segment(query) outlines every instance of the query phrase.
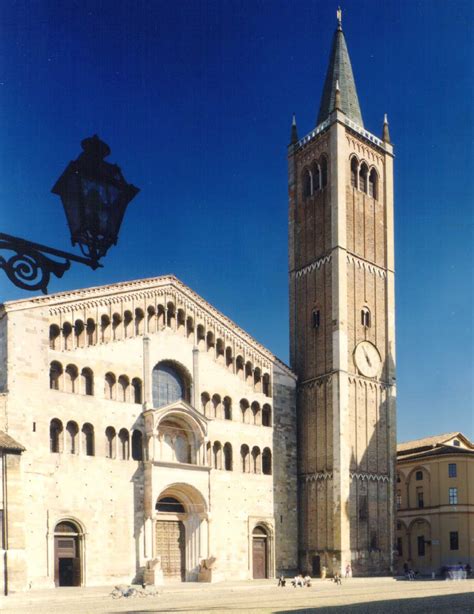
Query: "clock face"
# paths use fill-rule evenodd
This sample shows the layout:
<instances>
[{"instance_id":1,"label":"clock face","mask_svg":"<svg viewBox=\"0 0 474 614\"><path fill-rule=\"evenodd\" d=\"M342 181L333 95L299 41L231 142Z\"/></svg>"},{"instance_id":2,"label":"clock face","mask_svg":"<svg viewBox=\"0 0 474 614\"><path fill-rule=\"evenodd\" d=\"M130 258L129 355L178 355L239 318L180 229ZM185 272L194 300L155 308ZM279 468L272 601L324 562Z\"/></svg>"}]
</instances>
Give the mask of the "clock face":
<instances>
[{"instance_id":1,"label":"clock face","mask_svg":"<svg viewBox=\"0 0 474 614\"><path fill-rule=\"evenodd\" d=\"M374 377L379 374L381 365L381 357L376 347L371 343L367 341L361 341L356 347L354 353L354 361L361 374L367 377Z\"/></svg>"}]
</instances>

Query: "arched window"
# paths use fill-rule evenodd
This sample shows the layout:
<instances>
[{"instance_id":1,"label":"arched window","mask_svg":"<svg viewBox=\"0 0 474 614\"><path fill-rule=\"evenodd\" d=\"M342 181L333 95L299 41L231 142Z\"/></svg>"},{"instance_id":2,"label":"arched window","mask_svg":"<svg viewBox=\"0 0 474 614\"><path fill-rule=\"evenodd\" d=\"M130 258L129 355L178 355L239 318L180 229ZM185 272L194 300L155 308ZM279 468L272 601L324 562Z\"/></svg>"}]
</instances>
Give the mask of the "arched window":
<instances>
[{"instance_id":1,"label":"arched window","mask_svg":"<svg viewBox=\"0 0 474 614\"><path fill-rule=\"evenodd\" d=\"M174 329L176 324L176 315L175 306L172 302L168 302L167 307L167 326Z\"/></svg>"},{"instance_id":2,"label":"arched window","mask_svg":"<svg viewBox=\"0 0 474 614\"><path fill-rule=\"evenodd\" d=\"M77 423L73 421L68 421L66 428L66 452L73 454L78 454L78 437L79 429Z\"/></svg>"},{"instance_id":3,"label":"arched window","mask_svg":"<svg viewBox=\"0 0 474 614\"><path fill-rule=\"evenodd\" d=\"M261 463L261 454L260 450L257 446L253 446L251 457L252 461L251 472L255 474L258 474L262 472Z\"/></svg>"},{"instance_id":4,"label":"arched window","mask_svg":"<svg viewBox=\"0 0 474 614\"><path fill-rule=\"evenodd\" d=\"M135 429L132 435L132 459L140 461L143 460L143 436L141 430Z\"/></svg>"},{"instance_id":5,"label":"arched window","mask_svg":"<svg viewBox=\"0 0 474 614\"><path fill-rule=\"evenodd\" d=\"M120 331L120 327L122 322L122 318L120 314L116 313L114 313L112 318L112 322L113 340L119 340L121 337Z\"/></svg>"},{"instance_id":6,"label":"arched window","mask_svg":"<svg viewBox=\"0 0 474 614\"><path fill-rule=\"evenodd\" d=\"M94 439L94 430L93 426L89 423L85 423L82 428L82 449L83 453L88 456L94 456L95 452Z\"/></svg>"},{"instance_id":7,"label":"arched window","mask_svg":"<svg viewBox=\"0 0 474 614\"><path fill-rule=\"evenodd\" d=\"M132 327L133 317L131 311L127 310L124 313L124 319L123 317L124 327L124 338L130 337L132 334Z\"/></svg>"},{"instance_id":8,"label":"arched window","mask_svg":"<svg viewBox=\"0 0 474 614\"><path fill-rule=\"evenodd\" d=\"M252 414L252 420L253 424L257 425L261 425L261 419L260 406L258 402L254 401L251 406Z\"/></svg>"},{"instance_id":9,"label":"arched window","mask_svg":"<svg viewBox=\"0 0 474 614\"><path fill-rule=\"evenodd\" d=\"M186 337L191 339L194 333L194 321L192 317L188 316L186 320Z\"/></svg>"},{"instance_id":10,"label":"arched window","mask_svg":"<svg viewBox=\"0 0 474 614\"><path fill-rule=\"evenodd\" d=\"M129 391L129 379L126 375L121 375L118 379L118 400L124 402L128 402L129 398L128 399Z\"/></svg>"},{"instance_id":11,"label":"arched window","mask_svg":"<svg viewBox=\"0 0 474 614\"><path fill-rule=\"evenodd\" d=\"M227 420L232 420L232 402L230 398L231 397L226 396L223 401L224 415L224 419Z\"/></svg>"},{"instance_id":12,"label":"arched window","mask_svg":"<svg viewBox=\"0 0 474 614\"><path fill-rule=\"evenodd\" d=\"M156 509L158 512L173 513L185 513L185 508L176 498L172 497L161 497L158 501L156 505Z\"/></svg>"},{"instance_id":13,"label":"arched window","mask_svg":"<svg viewBox=\"0 0 474 614\"><path fill-rule=\"evenodd\" d=\"M210 417L210 396L207 392L203 392L201 395L201 406L203 415L207 417Z\"/></svg>"},{"instance_id":14,"label":"arched window","mask_svg":"<svg viewBox=\"0 0 474 614\"><path fill-rule=\"evenodd\" d=\"M78 370L75 365L70 364L66 366L64 379L65 381L65 386L64 388L66 392L70 392L72 393L77 392L77 386Z\"/></svg>"},{"instance_id":15,"label":"arched window","mask_svg":"<svg viewBox=\"0 0 474 614\"><path fill-rule=\"evenodd\" d=\"M223 364L225 361L224 353L225 351L225 347L224 342L223 340L219 338L216 343L216 359L219 363Z\"/></svg>"},{"instance_id":16,"label":"arched window","mask_svg":"<svg viewBox=\"0 0 474 614\"><path fill-rule=\"evenodd\" d=\"M65 322L63 325L63 331L64 349L69 351L72 347L72 326L69 322Z\"/></svg>"},{"instance_id":17,"label":"arched window","mask_svg":"<svg viewBox=\"0 0 474 614\"><path fill-rule=\"evenodd\" d=\"M183 309L178 309L177 316L177 329L181 334L185 335L185 325L186 321L185 314Z\"/></svg>"},{"instance_id":18,"label":"arched window","mask_svg":"<svg viewBox=\"0 0 474 614\"><path fill-rule=\"evenodd\" d=\"M133 402L137 404L141 404L142 402L142 383L141 379L137 378L133 378L132 380L133 398Z\"/></svg>"},{"instance_id":19,"label":"arched window","mask_svg":"<svg viewBox=\"0 0 474 614\"><path fill-rule=\"evenodd\" d=\"M182 399L189 403L191 382L189 377L185 372L185 370L176 363L169 361L163 361L154 367L152 377L153 407L157 408L162 407Z\"/></svg>"},{"instance_id":20,"label":"arched window","mask_svg":"<svg viewBox=\"0 0 474 614\"><path fill-rule=\"evenodd\" d=\"M56 361L50 363L49 381L50 379L50 389L55 390L59 390L62 388L61 384L61 380L63 372L62 364Z\"/></svg>"},{"instance_id":21,"label":"arched window","mask_svg":"<svg viewBox=\"0 0 474 614\"><path fill-rule=\"evenodd\" d=\"M147 309L147 328L148 332L156 332L157 327L157 323L156 312L154 306L150 305Z\"/></svg>"},{"instance_id":22,"label":"arched window","mask_svg":"<svg viewBox=\"0 0 474 614\"><path fill-rule=\"evenodd\" d=\"M313 180L311 171L309 169L305 169L303 172L302 182L303 194L303 198L307 198L313 194Z\"/></svg>"},{"instance_id":23,"label":"arched window","mask_svg":"<svg viewBox=\"0 0 474 614\"><path fill-rule=\"evenodd\" d=\"M239 355L236 359L236 374L241 378L239 379L244 379L244 364L243 357Z\"/></svg>"},{"instance_id":24,"label":"arched window","mask_svg":"<svg viewBox=\"0 0 474 614\"><path fill-rule=\"evenodd\" d=\"M240 406L242 421L244 423L248 423L249 421L249 403L247 399L242 399L240 402Z\"/></svg>"},{"instance_id":25,"label":"arched window","mask_svg":"<svg viewBox=\"0 0 474 614\"><path fill-rule=\"evenodd\" d=\"M164 305L160 304L157 305L156 316L156 320L157 330L161 330L165 328L166 320L166 311Z\"/></svg>"},{"instance_id":26,"label":"arched window","mask_svg":"<svg viewBox=\"0 0 474 614\"><path fill-rule=\"evenodd\" d=\"M362 163L359 174L359 188L362 192L367 193L368 168L366 164Z\"/></svg>"},{"instance_id":27,"label":"arched window","mask_svg":"<svg viewBox=\"0 0 474 614\"><path fill-rule=\"evenodd\" d=\"M206 347L208 352L213 353L214 351L215 346L214 335L212 331L208 331L206 337Z\"/></svg>"},{"instance_id":28,"label":"arched window","mask_svg":"<svg viewBox=\"0 0 474 614\"><path fill-rule=\"evenodd\" d=\"M94 320L90 318L88 318L86 324L86 336L87 346L91 346L95 344L95 339L96 325Z\"/></svg>"},{"instance_id":29,"label":"arched window","mask_svg":"<svg viewBox=\"0 0 474 614\"><path fill-rule=\"evenodd\" d=\"M254 371L254 390L257 392L261 392L262 390L261 370L258 366Z\"/></svg>"},{"instance_id":30,"label":"arched window","mask_svg":"<svg viewBox=\"0 0 474 614\"><path fill-rule=\"evenodd\" d=\"M80 348L85 346L85 327L83 321L79 319L75 321L74 329L74 333L76 341L76 347Z\"/></svg>"},{"instance_id":31,"label":"arched window","mask_svg":"<svg viewBox=\"0 0 474 614\"><path fill-rule=\"evenodd\" d=\"M267 475L271 475L272 473L272 454L270 449L266 447L263 451L262 458L262 470L263 474Z\"/></svg>"},{"instance_id":32,"label":"arched window","mask_svg":"<svg viewBox=\"0 0 474 614\"><path fill-rule=\"evenodd\" d=\"M214 442L213 447L213 465L214 469L218 469L221 470L222 468L222 447L220 442Z\"/></svg>"},{"instance_id":33,"label":"arched window","mask_svg":"<svg viewBox=\"0 0 474 614\"><path fill-rule=\"evenodd\" d=\"M361 311L361 323L364 328L370 328L371 326L371 314L370 310L366 307L363 307Z\"/></svg>"},{"instance_id":34,"label":"arched window","mask_svg":"<svg viewBox=\"0 0 474 614\"><path fill-rule=\"evenodd\" d=\"M224 446L223 450L224 456L224 469L227 471L232 471L233 466L232 453L232 448L231 444L227 442Z\"/></svg>"},{"instance_id":35,"label":"arched window","mask_svg":"<svg viewBox=\"0 0 474 614\"><path fill-rule=\"evenodd\" d=\"M83 368L81 372L81 382L82 394L87 395L93 395L93 371L89 368Z\"/></svg>"},{"instance_id":36,"label":"arched window","mask_svg":"<svg viewBox=\"0 0 474 614\"><path fill-rule=\"evenodd\" d=\"M100 321L101 327L101 339L102 343L106 343L106 342L110 341L110 319L108 315L104 314L101 317Z\"/></svg>"},{"instance_id":37,"label":"arched window","mask_svg":"<svg viewBox=\"0 0 474 614\"><path fill-rule=\"evenodd\" d=\"M59 346L60 329L58 325L54 324L52 324L49 328L49 339L50 349L56 350L60 349Z\"/></svg>"},{"instance_id":38,"label":"arched window","mask_svg":"<svg viewBox=\"0 0 474 614\"><path fill-rule=\"evenodd\" d=\"M127 429L123 428L119 432L119 456L120 460L129 460L129 433Z\"/></svg>"},{"instance_id":39,"label":"arched window","mask_svg":"<svg viewBox=\"0 0 474 614\"><path fill-rule=\"evenodd\" d=\"M136 307L135 312L135 335L140 335L144 333L144 313L142 309Z\"/></svg>"},{"instance_id":40,"label":"arched window","mask_svg":"<svg viewBox=\"0 0 474 614\"><path fill-rule=\"evenodd\" d=\"M109 372L105 376L105 398L111 400L115 400L116 388L116 378L114 374Z\"/></svg>"},{"instance_id":41,"label":"arched window","mask_svg":"<svg viewBox=\"0 0 474 614\"><path fill-rule=\"evenodd\" d=\"M252 362L248 361L245 366L245 380L248 385L252 386L253 384L253 367Z\"/></svg>"},{"instance_id":42,"label":"arched window","mask_svg":"<svg viewBox=\"0 0 474 614\"><path fill-rule=\"evenodd\" d=\"M271 406L268 404L264 404L262 410L262 425L265 426L270 427L271 425Z\"/></svg>"},{"instance_id":43,"label":"arched window","mask_svg":"<svg viewBox=\"0 0 474 614\"><path fill-rule=\"evenodd\" d=\"M226 365L231 372L232 372L233 368L233 360L232 349L231 347L227 347L225 352L226 360Z\"/></svg>"},{"instance_id":44,"label":"arched window","mask_svg":"<svg viewBox=\"0 0 474 614\"><path fill-rule=\"evenodd\" d=\"M313 166L312 170L313 178L313 193L316 192L321 189L321 174L319 165L316 162Z\"/></svg>"},{"instance_id":45,"label":"arched window","mask_svg":"<svg viewBox=\"0 0 474 614\"><path fill-rule=\"evenodd\" d=\"M62 422L58 419L52 419L50 423L50 452L54 453L58 453L62 452L63 448L63 427Z\"/></svg>"},{"instance_id":46,"label":"arched window","mask_svg":"<svg viewBox=\"0 0 474 614\"><path fill-rule=\"evenodd\" d=\"M197 327L197 343L199 350L204 350L206 345L206 341L204 325L200 324Z\"/></svg>"},{"instance_id":47,"label":"arched window","mask_svg":"<svg viewBox=\"0 0 474 614\"><path fill-rule=\"evenodd\" d=\"M358 162L356 158L352 156L350 165L351 171L351 185L352 187L357 189L358 185Z\"/></svg>"},{"instance_id":48,"label":"arched window","mask_svg":"<svg viewBox=\"0 0 474 614\"><path fill-rule=\"evenodd\" d=\"M116 431L112 426L107 427L105 432L106 440L106 455L105 453L106 458L115 459L116 455Z\"/></svg>"},{"instance_id":49,"label":"arched window","mask_svg":"<svg viewBox=\"0 0 474 614\"><path fill-rule=\"evenodd\" d=\"M321 186L323 189L327 186L328 176L328 165L327 158L323 155L320 161L321 175Z\"/></svg>"},{"instance_id":50,"label":"arched window","mask_svg":"<svg viewBox=\"0 0 474 614\"><path fill-rule=\"evenodd\" d=\"M249 447L245 444L243 444L240 451L241 455L241 469L243 473L247 473L250 472L250 467L249 458L250 454Z\"/></svg>"},{"instance_id":51,"label":"arched window","mask_svg":"<svg viewBox=\"0 0 474 614\"><path fill-rule=\"evenodd\" d=\"M266 372L263 376L263 394L268 397L271 397L271 386L270 375Z\"/></svg>"},{"instance_id":52,"label":"arched window","mask_svg":"<svg viewBox=\"0 0 474 614\"><path fill-rule=\"evenodd\" d=\"M370 196L376 200L377 200L378 196L378 180L377 173L374 168L370 171L369 178L369 196Z\"/></svg>"},{"instance_id":53,"label":"arched window","mask_svg":"<svg viewBox=\"0 0 474 614\"><path fill-rule=\"evenodd\" d=\"M220 419L221 417L221 399L220 395L216 394L214 394L212 398L212 403L213 413L212 417Z\"/></svg>"}]
</instances>

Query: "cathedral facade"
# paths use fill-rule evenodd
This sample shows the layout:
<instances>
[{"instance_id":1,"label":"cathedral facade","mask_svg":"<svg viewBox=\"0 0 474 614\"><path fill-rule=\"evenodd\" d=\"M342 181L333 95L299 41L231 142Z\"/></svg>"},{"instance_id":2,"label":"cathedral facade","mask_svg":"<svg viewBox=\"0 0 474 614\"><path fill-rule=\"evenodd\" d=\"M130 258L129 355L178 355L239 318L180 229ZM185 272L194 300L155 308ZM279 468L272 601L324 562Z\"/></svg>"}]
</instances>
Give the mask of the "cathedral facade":
<instances>
[{"instance_id":1,"label":"cathedral facade","mask_svg":"<svg viewBox=\"0 0 474 614\"><path fill-rule=\"evenodd\" d=\"M288 151L289 191L290 368L201 297L171 275L9 302L0 307L0 455L2 482L0 505L2 532L0 570L5 592L36 587L94 585L127 582L209 581L274 577L278 573L302 571L318 575L325 566L332 574L350 564L355 574L390 573L394 538L395 379L393 220L393 152L386 121L381 140L364 128L347 48L339 21L335 35L316 128L299 140L294 121Z\"/></svg>"}]
</instances>

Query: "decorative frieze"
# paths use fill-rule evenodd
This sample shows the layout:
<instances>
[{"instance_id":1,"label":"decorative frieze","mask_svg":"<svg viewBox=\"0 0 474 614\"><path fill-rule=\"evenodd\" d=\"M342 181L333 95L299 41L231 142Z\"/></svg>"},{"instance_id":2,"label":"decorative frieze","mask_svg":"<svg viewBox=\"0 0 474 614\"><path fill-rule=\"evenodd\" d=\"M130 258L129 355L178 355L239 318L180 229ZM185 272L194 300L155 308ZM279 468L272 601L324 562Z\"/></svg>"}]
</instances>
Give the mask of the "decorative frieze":
<instances>
[{"instance_id":1,"label":"decorative frieze","mask_svg":"<svg viewBox=\"0 0 474 614\"><path fill-rule=\"evenodd\" d=\"M296 278L299 278L318 269L323 265L329 263L331 260L331 254L329 254L300 269L295 272Z\"/></svg>"},{"instance_id":2,"label":"decorative frieze","mask_svg":"<svg viewBox=\"0 0 474 614\"><path fill-rule=\"evenodd\" d=\"M369 262L361 259L347 252L347 262L351 264L356 264L357 268L366 270L372 274L377 275L383 279L387 277L386 270L379 266Z\"/></svg>"},{"instance_id":3,"label":"decorative frieze","mask_svg":"<svg viewBox=\"0 0 474 614\"><path fill-rule=\"evenodd\" d=\"M333 471L320 471L318 472L301 475L299 478L301 482L308 483L321 481L328 480L333 480Z\"/></svg>"},{"instance_id":4,"label":"decorative frieze","mask_svg":"<svg viewBox=\"0 0 474 614\"><path fill-rule=\"evenodd\" d=\"M389 476L385 474L380 474L361 472L350 472L349 474L351 479L362 481L390 482L391 480Z\"/></svg>"}]
</instances>

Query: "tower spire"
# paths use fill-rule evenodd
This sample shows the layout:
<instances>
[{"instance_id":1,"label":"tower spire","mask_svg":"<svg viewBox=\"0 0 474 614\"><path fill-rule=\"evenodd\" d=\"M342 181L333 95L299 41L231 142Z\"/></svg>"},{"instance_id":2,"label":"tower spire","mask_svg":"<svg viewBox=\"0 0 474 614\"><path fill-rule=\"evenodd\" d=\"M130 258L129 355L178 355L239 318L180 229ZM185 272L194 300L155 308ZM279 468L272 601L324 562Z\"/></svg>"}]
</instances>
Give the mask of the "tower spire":
<instances>
[{"instance_id":1,"label":"tower spire","mask_svg":"<svg viewBox=\"0 0 474 614\"><path fill-rule=\"evenodd\" d=\"M342 27L342 11L338 7L337 14L337 28L334 34L327 73L322 94L320 106L316 125L318 125L326 120L335 107L336 87L336 83L339 82L340 98L340 109L354 122L363 127L363 121L353 74L349 55Z\"/></svg>"},{"instance_id":2,"label":"tower spire","mask_svg":"<svg viewBox=\"0 0 474 614\"><path fill-rule=\"evenodd\" d=\"M291 131L290 141L290 145L292 145L298 142L298 137L296 121L296 117L295 113L293 113Z\"/></svg>"}]
</instances>

